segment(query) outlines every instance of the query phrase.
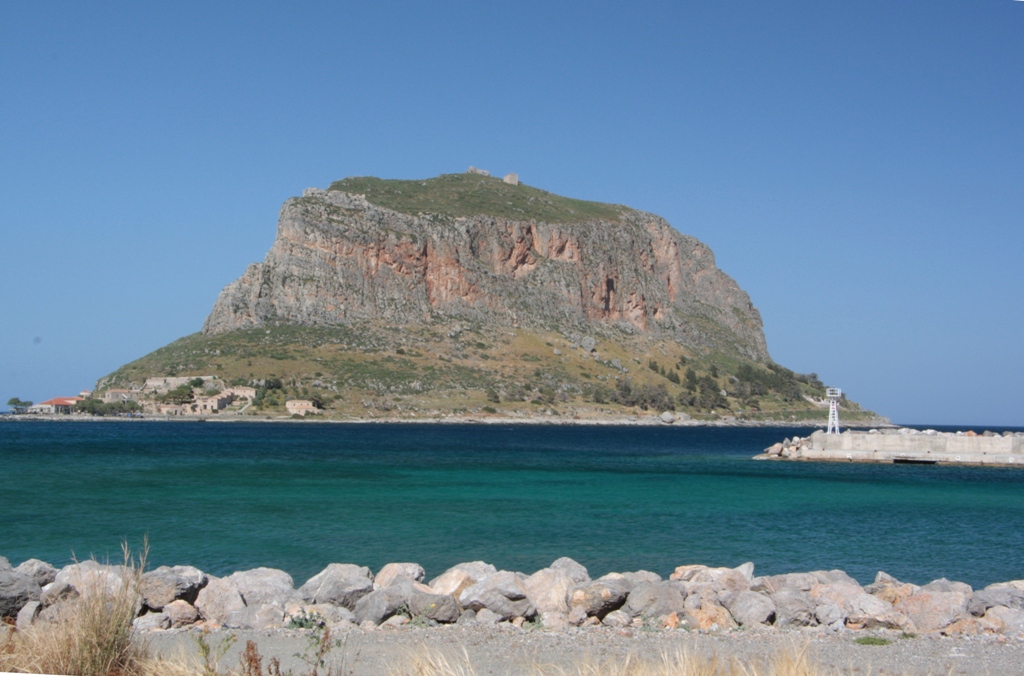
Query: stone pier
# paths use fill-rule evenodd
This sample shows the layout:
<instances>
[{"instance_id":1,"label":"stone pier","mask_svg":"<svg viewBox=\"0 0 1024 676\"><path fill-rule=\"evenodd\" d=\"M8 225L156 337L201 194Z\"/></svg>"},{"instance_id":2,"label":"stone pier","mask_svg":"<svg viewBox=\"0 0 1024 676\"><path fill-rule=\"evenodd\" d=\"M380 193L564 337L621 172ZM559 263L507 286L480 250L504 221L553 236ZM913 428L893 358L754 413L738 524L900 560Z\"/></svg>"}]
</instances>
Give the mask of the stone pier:
<instances>
[{"instance_id":1,"label":"stone pier","mask_svg":"<svg viewBox=\"0 0 1024 676\"><path fill-rule=\"evenodd\" d=\"M787 440L768 448L754 459L848 462L864 462L898 464L925 464L1018 467L1024 467L1024 435L1007 433L1000 435L989 433L979 435L972 432L938 432L934 430L922 431L903 428L887 430L853 431L849 430L837 435L829 435L822 431L816 431L807 438Z\"/></svg>"}]
</instances>

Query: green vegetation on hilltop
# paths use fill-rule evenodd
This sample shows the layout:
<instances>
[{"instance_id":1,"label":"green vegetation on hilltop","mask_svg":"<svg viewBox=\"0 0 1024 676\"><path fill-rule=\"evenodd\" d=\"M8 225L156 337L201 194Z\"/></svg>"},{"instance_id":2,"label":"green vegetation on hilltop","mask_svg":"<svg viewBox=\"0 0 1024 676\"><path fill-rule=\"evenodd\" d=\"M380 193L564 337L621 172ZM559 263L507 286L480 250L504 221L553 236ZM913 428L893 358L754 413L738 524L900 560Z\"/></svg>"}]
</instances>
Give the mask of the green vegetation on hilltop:
<instances>
[{"instance_id":1,"label":"green vegetation on hilltop","mask_svg":"<svg viewBox=\"0 0 1024 676\"><path fill-rule=\"evenodd\" d=\"M328 190L362 194L371 203L406 214L430 213L454 217L466 217L485 215L520 220L536 220L551 223L565 223L592 220L619 221L627 207L617 205L566 198L522 184L510 185L497 178L468 174L448 174L424 180L388 180L371 177L351 177L332 183Z\"/></svg>"}]
</instances>

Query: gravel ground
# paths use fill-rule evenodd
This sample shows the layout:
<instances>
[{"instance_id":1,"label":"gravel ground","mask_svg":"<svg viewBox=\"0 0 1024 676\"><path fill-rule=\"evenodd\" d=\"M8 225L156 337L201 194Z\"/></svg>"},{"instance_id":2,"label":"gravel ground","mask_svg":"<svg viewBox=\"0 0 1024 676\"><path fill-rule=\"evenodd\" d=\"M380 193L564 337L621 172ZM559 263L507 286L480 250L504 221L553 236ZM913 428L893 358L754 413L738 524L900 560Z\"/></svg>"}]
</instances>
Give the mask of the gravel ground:
<instances>
[{"instance_id":1,"label":"gravel ground","mask_svg":"<svg viewBox=\"0 0 1024 676\"><path fill-rule=\"evenodd\" d=\"M600 663L630 655L654 660L682 649L727 660L733 657L753 662L768 655L805 646L815 662L829 672L838 671L844 674L990 674L994 676L1024 674L1024 640L992 636L899 638L895 633L846 632L838 634L819 634L797 631L740 631L716 635L691 634L681 631L616 630L601 627L574 629L558 633L505 627L499 628L446 626L442 627L353 630L337 637L344 642L329 655L337 675L391 674L410 662L411 655L433 651L442 653L462 664L467 654L477 675L531 674L538 665L575 672L574 665ZM302 674L309 672L296 656L308 647L308 633L294 630L221 632L210 633L207 640L214 645L233 634L239 639L218 663L223 668L238 667L238 655L248 639L256 642L263 657L279 657L283 668ZM146 635L151 651L166 656L196 651L195 631L165 631ZM891 645L859 645L853 640L869 635L891 639Z\"/></svg>"}]
</instances>

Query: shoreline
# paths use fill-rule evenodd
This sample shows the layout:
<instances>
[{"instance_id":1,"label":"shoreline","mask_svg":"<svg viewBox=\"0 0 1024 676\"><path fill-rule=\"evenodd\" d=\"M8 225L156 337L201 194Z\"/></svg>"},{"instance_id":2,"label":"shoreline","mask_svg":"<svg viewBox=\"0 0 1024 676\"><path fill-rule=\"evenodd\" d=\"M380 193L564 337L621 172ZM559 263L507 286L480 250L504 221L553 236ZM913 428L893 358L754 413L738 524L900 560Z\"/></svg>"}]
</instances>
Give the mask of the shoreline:
<instances>
[{"instance_id":1,"label":"shoreline","mask_svg":"<svg viewBox=\"0 0 1024 676\"><path fill-rule=\"evenodd\" d=\"M616 418L565 418L553 416L507 417L488 416L401 418L372 418L326 419L311 416L298 420L289 416L240 416L218 415L196 416L150 416L128 417L76 415L22 414L0 416L0 422L162 422L187 423L191 422L238 423L370 424L439 424L588 426L712 427L782 428L791 427L825 427L825 422L818 420L767 420L763 421L745 420L680 420L665 422L659 415L639 416L628 416ZM877 419L873 421L852 423L843 426L850 429L895 428L900 427L885 419Z\"/></svg>"}]
</instances>

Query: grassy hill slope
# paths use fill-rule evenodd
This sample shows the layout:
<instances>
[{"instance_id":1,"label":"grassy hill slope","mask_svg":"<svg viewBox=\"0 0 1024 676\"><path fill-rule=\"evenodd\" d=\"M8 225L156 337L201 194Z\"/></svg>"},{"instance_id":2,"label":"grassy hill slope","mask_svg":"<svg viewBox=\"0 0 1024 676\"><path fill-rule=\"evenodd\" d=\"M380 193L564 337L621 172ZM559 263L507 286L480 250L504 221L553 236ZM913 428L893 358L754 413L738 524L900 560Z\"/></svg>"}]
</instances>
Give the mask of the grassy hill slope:
<instances>
[{"instance_id":1,"label":"grassy hill slope","mask_svg":"<svg viewBox=\"0 0 1024 676\"><path fill-rule=\"evenodd\" d=\"M827 409L808 400L823 398L823 386L815 376L804 376L775 365L766 366L720 354L692 355L675 342L628 334L600 336L592 353L578 339L554 332L499 330L464 324L400 326L366 322L347 326L330 327L278 326L213 335L193 334L126 365L98 382L97 390L141 385L148 376L218 375L226 385L254 384L260 387L259 404L246 410L249 415L283 415L285 399L315 397L323 401L328 418L426 418L467 415L520 416L546 415L573 418L619 417L674 409L700 419L717 419L728 415L750 420L826 420ZM843 417L848 421L873 419L874 415L847 401ZM280 381L282 388L264 388L268 380Z\"/></svg>"}]
</instances>

